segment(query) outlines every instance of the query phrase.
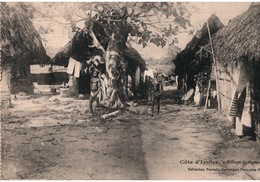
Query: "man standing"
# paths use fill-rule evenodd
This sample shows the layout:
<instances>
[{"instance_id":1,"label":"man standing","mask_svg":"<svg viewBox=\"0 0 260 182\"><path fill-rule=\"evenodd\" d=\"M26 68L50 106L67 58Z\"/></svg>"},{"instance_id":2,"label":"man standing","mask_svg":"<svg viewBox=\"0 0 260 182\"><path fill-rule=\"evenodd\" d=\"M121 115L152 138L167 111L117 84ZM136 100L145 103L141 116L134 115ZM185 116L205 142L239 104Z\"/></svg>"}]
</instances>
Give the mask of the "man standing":
<instances>
[{"instance_id":1,"label":"man standing","mask_svg":"<svg viewBox=\"0 0 260 182\"><path fill-rule=\"evenodd\" d=\"M160 101L163 90L162 77L157 71L155 74L154 72L154 77L151 88L152 89L151 96L152 94L151 100L152 98L152 116L154 116L154 106L156 103L157 107L157 114L159 114L160 110Z\"/></svg>"},{"instance_id":2,"label":"man standing","mask_svg":"<svg viewBox=\"0 0 260 182\"><path fill-rule=\"evenodd\" d=\"M198 109L200 105L201 99L201 94L202 96L199 86L199 81L196 81L195 92L194 97L194 101L197 108Z\"/></svg>"}]
</instances>

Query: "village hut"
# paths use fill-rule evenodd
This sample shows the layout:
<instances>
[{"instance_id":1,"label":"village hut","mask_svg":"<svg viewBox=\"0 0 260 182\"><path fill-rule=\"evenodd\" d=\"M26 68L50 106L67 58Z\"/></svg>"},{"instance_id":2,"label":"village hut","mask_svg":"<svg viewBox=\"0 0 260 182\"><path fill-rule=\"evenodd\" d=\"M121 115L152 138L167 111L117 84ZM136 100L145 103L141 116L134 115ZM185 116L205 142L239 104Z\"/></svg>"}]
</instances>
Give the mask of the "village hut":
<instances>
[{"instance_id":1,"label":"village hut","mask_svg":"<svg viewBox=\"0 0 260 182\"><path fill-rule=\"evenodd\" d=\"M89 68L88 60L92 58L93 56L98 55L104 58L104 55L101 50L91 46L93 39L91 36L85 34L83 30L78 30L75 34L71 41L69 41L66 46L60 50L52 59L52 65L58 65L68 67L69 62L70 58L82 63L82 70L85 68ZM130 76L133 83L133 88L137 91L141 82L141 78L145 69L145 63L141 56L135 49L128 45L122 49L122 54L123 58L127 61L128 67L127 74ZM80 75L80 76L77 80L72 74L70 77L69 85L71 85L69 90L68 95L69 96L80 94L88 94L90 91L90 75L88 72ZM106 51L110 38L101 26L103 26L99 22L92 20L93 24L93 31L97 39ZM101 68L105 71L105 65L100 64ZM103 59L102 63L106 62Z\"/></svg>"},{"instance_id":2,"label":"village hut","mask_svg":"<svg viewBox=\"0 0 260 182\"><path fill-rule=\"evenodd\" d=\"M137 51L137 50L132 47L128 46L126 46L123 52L124 59L127 60L128 64L128 73L130 76L132 80L132 88L138 92L138 88L139 90L141 86L143 82L142 82L143 80L142 79L144 75L143 75L146 68L145 62L141 56Z\"/></svg>"},{"instance_id":3,"label":"village hut","mask_svg":"<svg viewBox=\"0 0 260 182\"><path fill-rule=\"evenodd\" d=\"M66 92L67 96L78 96L78 94L90 94L90 74L83 71L85 68L85 71L88 67L87 61L92 57L96 55L102 56L103 54L101 50L91 46L93 42L93 38L89 34L85 34L83 29L78 29L74 34L73 38L53 57L51 63L52 65L63 66L67 68L69 65L70 60L74 60L80 63L80 67L81 67L79 71L78 76L72 74L68 74L68 78L70 87L67 93ZM95 21L91 21L93 24L93 31L97 39L102 46L102 47L106 49L108 45L109 38L102 26L99 22Z\"/></svg>"},{"instance_id":4,"label":"village hut","mask_svg":"<svg viewBox=\"0 0 260 182\"><path fill-rule=\"evenodd\" d=\"M190 42L186 45L185 49L181 51L173 61L175 65L175 69L174 71L178 78L177 83L178 81L178 89L183 91L185 93L191 89L195 89L196 81L200 88L202 93L205 87L206 89L212 74L212 56L211 49L204 48L210 44L209 39L209 30L211 36L217 32L224 27L224 26L216 15L212 14L208 19L207 22L203 25L202 29L197 32Z\"/></svg>"},{"instance_id":5,"label":"village hut","mask_svg":"<svg viewBox=\"0 0 260 182\"><path fill-rule=\"evenodd\" d=\"M5 95L9 97L10 93L24 92L29 94L33 93L33 84L30 77L30 64L47 64L50 58L48 57L44 48L42 42L41 38L34 27L30 17L23 3L8 3L2 2L0 7L1 11L1 76L2 96ZM3 100L7 98L2 97Z\"/></svg>"},{"instance_id":6,"label":"village hut","mask_svg":"<svg viewBox=\"0 0 260 182\"><path fill-rule=\"evenodd\" d=\"M216 61L218 65L218 72L219 92L221 103L221 110L233 117L239 116L237 119L241 120L242 124L249 127L254 127L259 135L260 105L260 28L260 2L256 3L252 3L248 10L230 21L228 25L217 32L213 39L213 44ZM239 98L246 100L238 108Z\"/></svg>"}]
</instances>

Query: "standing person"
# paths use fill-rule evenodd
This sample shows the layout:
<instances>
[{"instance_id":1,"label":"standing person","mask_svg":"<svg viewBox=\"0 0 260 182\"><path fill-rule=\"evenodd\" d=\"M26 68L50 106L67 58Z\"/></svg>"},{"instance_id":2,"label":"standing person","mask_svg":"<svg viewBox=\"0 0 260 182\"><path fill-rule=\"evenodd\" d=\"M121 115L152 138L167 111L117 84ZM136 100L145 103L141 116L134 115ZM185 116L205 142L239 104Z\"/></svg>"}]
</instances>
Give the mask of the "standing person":
<instances>
[{"instance_id":1,"label":"standing person","mask_svg":"<svg viewBox=\"0 0 260 182\"><path fill-rule=\"evenodd\" d=\"M146 76L145 79L145 89L146 97L148 102L151 101L151 97L152 87L152 80L151 76Z\"/></svg>"},{"instance_id":2,"label":"standing person","mask_svg":"<svg viewBox=\"0 0 260 182\"><path fill-rule=\"evenodd\" d=\"M200 106L201 96L201 94L199 86L199 81L196 81L195 92L194 97L194 101L197 108Z\"/></svg>"},{"instance_id":3,"label":"standing person","mask_svg":"<svg viewBox=\"0 0 260 182\"><path fill-rule=\"evenodd\" d=\"M154 74L154 78L152 82L152 88L151 86L152 92L151 91L152 97L151 95L152 103L152 116L154 116L154 106L156 103L157 107L157 114L159 114L160 110L160 101L163 89L162 80L163 79L159 76L158 72L155 72Z\"/></svg>"},{"instance_id":4,"label":"standing person","mask_svg":"<svg viewBox=\"0 0 260 182\"><path fill-rule=\"evenodd\" d=\"M98 106L99 104L99 100L98 95L101 89L101 85L99 77L99 72L97 68L93 67L93 68L92 72L93 71L90 83L91 85L89 86L91 86L89 102L89 109L92 115L93 115L93 102L96 101Z\"/></svg>"}]
</instances>

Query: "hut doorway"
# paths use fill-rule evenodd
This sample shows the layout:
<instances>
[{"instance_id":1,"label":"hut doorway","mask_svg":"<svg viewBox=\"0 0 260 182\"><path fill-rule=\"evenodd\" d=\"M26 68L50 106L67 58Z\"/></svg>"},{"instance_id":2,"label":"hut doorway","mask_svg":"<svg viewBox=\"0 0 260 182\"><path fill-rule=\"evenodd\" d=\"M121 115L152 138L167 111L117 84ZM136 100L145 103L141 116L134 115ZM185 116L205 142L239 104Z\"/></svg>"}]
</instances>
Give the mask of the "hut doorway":
<instances>
[{"instance_id":1,"label":"hut doorway","mask_svg":"<svg viewBox=\"0 0 260 182\"><path fill-rule=\"evenodd\" d=\"M209 93L208 103L207 103L209 108L216 108L218 107L217 94L216 84L216 80L210 80L210 84Z\"/></svg>"},{"instance_id":2,"label":"hut doorway","mask_svg":"<svg viewBox=\"0 0 260 182\"><path fill-rule=\"evenodd\" d=\"M87 74L82 72L80 73L79 84L79 94L90 94L90 78L91 80L90 74Z\"/></svg>"}]
</instances>

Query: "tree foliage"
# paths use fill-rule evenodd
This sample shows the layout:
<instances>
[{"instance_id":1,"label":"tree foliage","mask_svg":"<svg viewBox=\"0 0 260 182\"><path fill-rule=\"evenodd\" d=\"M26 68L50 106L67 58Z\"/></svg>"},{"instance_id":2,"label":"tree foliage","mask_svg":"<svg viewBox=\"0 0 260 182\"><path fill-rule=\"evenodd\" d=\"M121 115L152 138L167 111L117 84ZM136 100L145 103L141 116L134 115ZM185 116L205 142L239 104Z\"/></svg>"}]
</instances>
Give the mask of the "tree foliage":
<instances>
[{"instance_id":1,"label":"tree foliage","mask_svg":"<svg viewBox=\"0 0 260 182\"><path fill-rule=\"evenodd\" d=\"M191 26L189 19L191 15L189 12L189 4L184 2L97 2L89 3L85 2L69 3L60 3L58 2L54 3L47 2L43 3L33 3L34 13L46 19L51 19L63 25L70 25L72 32L76 30L77 23L84 21L89 18L101 22L107 30L109 35L112 32L117 33L122 41L126 41L129 35L136 37L136 41L144 47L151 43L155 44L155 45L164 47L169 37L177 35L181 31L186 29ZM61 21L60 17L64 17Z\"/></svg>"}]
</instances>

